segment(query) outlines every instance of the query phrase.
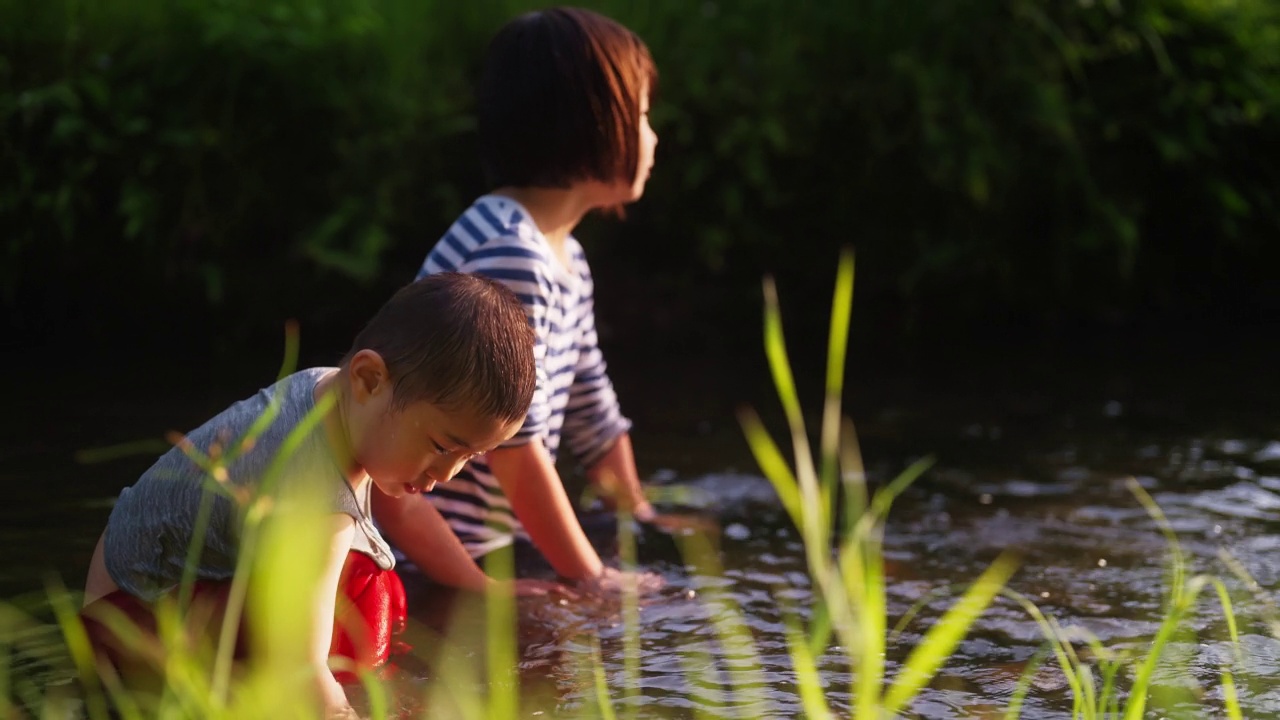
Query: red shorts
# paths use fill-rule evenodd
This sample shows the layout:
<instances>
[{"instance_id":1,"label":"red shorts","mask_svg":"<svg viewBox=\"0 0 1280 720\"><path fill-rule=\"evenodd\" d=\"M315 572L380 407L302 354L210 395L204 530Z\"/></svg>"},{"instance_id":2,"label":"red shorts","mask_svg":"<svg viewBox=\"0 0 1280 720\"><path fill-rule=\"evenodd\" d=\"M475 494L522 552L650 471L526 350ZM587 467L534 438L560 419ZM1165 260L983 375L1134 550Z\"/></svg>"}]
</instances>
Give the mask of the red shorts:
<instances>
[{"instance_id":1,"label":"red shorts","mask_svg":"<svg viewBox=\"0 0 1280 720\"><path fill-rule=\"evenodd\" d=\"M344 562L335 609L335 623L329 657L348 659L356 668L371 670L384 665L390 656L394 636L403 630L406 618L406 600L403 584L394 570L382 570L368 555L352 550ZM95 653L123 672L163 667L163 648L157 636L157 623L154 606L120 589L91 603L82 610L81 616ZM193 637L217 643L231 585L230 581L196 581L185 615L187 631ZM137 632L117 633L112 631L106 618L111 609L120 613ZM247 635L242 621L237 631L235 658L247 656ZM335 671L335 675L342 683L356 680L355 672Z\"/></svg>"}]
</instances>

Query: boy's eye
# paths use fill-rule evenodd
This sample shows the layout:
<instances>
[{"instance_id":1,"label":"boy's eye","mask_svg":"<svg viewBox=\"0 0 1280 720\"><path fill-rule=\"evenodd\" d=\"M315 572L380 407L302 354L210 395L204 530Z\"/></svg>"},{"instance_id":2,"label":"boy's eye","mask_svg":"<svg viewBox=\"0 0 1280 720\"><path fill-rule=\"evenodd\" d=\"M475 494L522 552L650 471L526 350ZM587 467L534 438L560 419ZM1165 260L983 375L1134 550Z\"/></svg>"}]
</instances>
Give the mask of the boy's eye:
<instances>
[{"instance_id":1,"label":"boy's eye","mask_svg":"<svg viewBox=\"0 0 1280 720\"><path fill-rule=\"evenodd\" d=\"M431 443L435 451L439 454L444 454L448 451L439 443L432 439Z\"/></svg>"}]
</instances>

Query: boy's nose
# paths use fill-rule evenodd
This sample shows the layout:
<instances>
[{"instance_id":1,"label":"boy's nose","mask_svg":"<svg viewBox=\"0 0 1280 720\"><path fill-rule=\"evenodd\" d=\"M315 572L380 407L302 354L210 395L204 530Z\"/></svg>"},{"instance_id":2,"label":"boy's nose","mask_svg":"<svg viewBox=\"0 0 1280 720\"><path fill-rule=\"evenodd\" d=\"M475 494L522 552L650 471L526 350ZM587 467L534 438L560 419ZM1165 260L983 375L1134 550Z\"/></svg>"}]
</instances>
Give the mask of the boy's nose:
<instances>
[{"instance_id":1,"label":"boy's nose","mask_svg":"<svg viewBox=\"0 0 1280 720\"><path fill-rule=\"evenodd\" d=\"M437 482L442 483L447 482L453 478L461 469L465 462L465 458L458 458L452 461L447 457L441 457L428 468L428 475Z\"/></svg>"}]
</instances>

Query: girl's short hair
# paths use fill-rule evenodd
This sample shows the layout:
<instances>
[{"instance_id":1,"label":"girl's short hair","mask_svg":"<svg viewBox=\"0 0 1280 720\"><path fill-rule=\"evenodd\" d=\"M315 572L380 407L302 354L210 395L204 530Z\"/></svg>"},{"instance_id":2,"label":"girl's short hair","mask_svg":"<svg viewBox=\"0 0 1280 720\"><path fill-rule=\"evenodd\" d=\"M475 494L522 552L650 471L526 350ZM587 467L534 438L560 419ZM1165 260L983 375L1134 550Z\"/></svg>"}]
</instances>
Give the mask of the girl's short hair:
<instances>
[{"instance_id":1,"label":"girl's short hair","mask_svg":"<svg viewBox=\"0 0 1280 720\"><path fill-rule=\"evenodd\" d=\"M533 330L518 296L501 283L479 275L446 272L429 275L398 290L356 337L341 365L346 366L356 353L367 348L380 354L386 364L393 383L392 407L400 408L423 400L451 410L463 410L506 422L523 419L531 403L536 383Z\"/></svg>"},{"instance_id":2,"label":"girl's short hair","mask_svg":"<svg viewBox=\"0 0 1280 720\"><path fill-rule=\"evenodd\" d=\"M658 75L648 48L635 33L611 19L582 8L554 7L521 15L501 28L490 42L477 92L477 114L482 159L487 178L493 187L564 187L581 180L633 181L639 160L641 93L654 94Z\"/></svg>"}]
</instances>

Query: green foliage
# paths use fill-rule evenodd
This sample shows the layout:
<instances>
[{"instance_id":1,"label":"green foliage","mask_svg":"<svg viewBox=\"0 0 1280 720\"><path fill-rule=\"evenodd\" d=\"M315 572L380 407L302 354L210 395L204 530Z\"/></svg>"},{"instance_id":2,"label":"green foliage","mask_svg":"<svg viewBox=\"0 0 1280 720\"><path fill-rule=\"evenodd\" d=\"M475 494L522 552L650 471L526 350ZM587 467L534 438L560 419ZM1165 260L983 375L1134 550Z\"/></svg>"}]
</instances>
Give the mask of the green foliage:
<instances>
[{"instance_id":1,"label":"green foliage","mask_svg":"<svg viewBox=\"0 0 1280 720\"><path fill-rule=\"evenodd\" d=\"M1262 243L1280 229L1280 164L1255 150L1280 136L1280 66L1276 56L1280 9L1265 0L1235 2L986 0L970 3L864 1L851 3L710 3L647 34L663 45L654 50L671 80L663 84L662 154L651 185L663 224L683 220L684 232L652 232L665 253L678 254L691 233L704 260L723 263L747 251L763 270L808 278L813 288L826 269L812 258L833 256L838 245L853 241L874 271L863 280L868 292L920 297L950 293L975 312L984 301L1009 306L1129 306L1128 292L1153 291L1165 299L1182 288L1205 294L1264 253Z\"/></svg>"},{"instance_id":2,"label":"green foliage","mask_svg":"<svg viewBox=\"0 0 1280 720\"><path fill-rule=\"evenodd\" d=\"M361 2L205 0L135 0L119 3L14 1L3 6L0 107L6 169L0 208L7 220L6 254L25 263L7 263L0 287L12 295L20 281L35 283L91 279L113 263L120 279L171 288L197 284L205 302L222 302L235 282L241 289L270 278L290 289L313 282L320 271L337 270L351 279L367 281L381 273L381 258L420 198L442 201L436 223L461 200L430 177L443 178L449 144L471 126L464 109L469 84L461 57L475 57L478 47L456 48L450 26L433 16L430 4L372 0ZM309 260L304 282L287 279L296 259ZM53 277L32 277L40 268L55 272ZM94 289L116 285L103 281L89 283Z\"/></svg>"},{"instance_id":3,"label":"green foliage","mask_svg":"<svg viewBox=\"0 0 1280 720\"><path fill-rule=\"evenodd\" d=\"M1280 258L1271 239L1280 229L1280 159L1259 149L1280 142L1280 8L1268 0L981 0L961 4L913 0L682 2L600 0L589 4L635 29L649 43L663 75L653 116L662 140L647 200L618 231L637 240L591 248L676 289L714 276L745 296L763 271L807 289L795 302L816 302L825 258L850 241L871 266L863 293L943 306L970 319L991 306L1043 314L1193 305L1216 299L1278 303L1261 270ZM456 3L433 0L119 0L3 0L0 9L0 213L5 229L0 289L5 298L121 295L122 290L269 313L343 305L332 285L395 287L408 278L429 245L482 186L471 114L471 81L487 40L502 22L538 4L520 0Z\"/></svg>"}]
</instances>

